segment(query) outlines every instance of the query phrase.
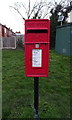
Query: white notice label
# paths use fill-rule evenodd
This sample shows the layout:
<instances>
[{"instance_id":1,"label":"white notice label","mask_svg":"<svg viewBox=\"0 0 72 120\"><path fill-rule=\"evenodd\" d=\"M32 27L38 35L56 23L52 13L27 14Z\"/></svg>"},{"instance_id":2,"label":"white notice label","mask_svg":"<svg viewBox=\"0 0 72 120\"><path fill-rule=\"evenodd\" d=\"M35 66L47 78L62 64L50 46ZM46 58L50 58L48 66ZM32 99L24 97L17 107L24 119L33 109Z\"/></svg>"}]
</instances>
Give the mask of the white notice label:
<instances>
[{"instance_id":1,"label":"white notice label","mask_svg":"<svg viewBox=\"0 0 72 120\"><path fill-rule=\"evenodd\" d=\"M42 67L42 49L33 49L32 52L32 67Z\"/></svg>"}]
</instances>

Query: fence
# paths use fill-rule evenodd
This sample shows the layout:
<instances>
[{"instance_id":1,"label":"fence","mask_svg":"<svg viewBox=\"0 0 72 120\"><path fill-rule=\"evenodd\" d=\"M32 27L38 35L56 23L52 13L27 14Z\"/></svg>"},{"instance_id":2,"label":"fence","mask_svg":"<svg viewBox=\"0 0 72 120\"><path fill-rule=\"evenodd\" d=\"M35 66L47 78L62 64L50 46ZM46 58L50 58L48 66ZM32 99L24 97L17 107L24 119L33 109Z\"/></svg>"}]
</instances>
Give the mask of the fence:
<instances>
[{"instance_id":1,"label":"fence","mask_svg":"<svg viewBox=\"0 0 72 120\"><path fill-rule=\"evenodd\" d=\"M0 49L16 49L16 37L1 37L0 40Z\"/></svg>"}]
</instances>

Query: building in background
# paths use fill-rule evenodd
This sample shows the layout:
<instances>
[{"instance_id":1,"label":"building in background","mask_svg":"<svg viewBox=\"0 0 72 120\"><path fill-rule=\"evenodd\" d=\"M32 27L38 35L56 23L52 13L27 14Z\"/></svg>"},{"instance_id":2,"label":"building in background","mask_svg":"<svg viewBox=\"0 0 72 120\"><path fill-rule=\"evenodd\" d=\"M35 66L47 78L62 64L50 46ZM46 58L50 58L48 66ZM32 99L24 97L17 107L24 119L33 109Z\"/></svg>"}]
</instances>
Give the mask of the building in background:
<instances>
[{"instance_id":1,"label":"building in background","mask_svg":"<svg viewBox=\"0 0 72 120\"><path fill-rule=\"evenodd\" d=\"M16 34L16 44L17 48L24 48L24 36L25 35L21 34L20 30L19 32L14 33Z\"/></svg>"},{"instance_id":2,"label":"building in background","mask_svg":"<svg viewBox=\"0 0 72 120\"><path fill-rule=\"evenodd\" d=\"M22 40L22 41L24 45L24 36L23 33L22 35L20 31L15 33L16 37L16 41L21 40Z\"/></svg>"},{"instance_id":3,"label":"building in background","mask_svg":"<svg viewBox=\"0 0 72 120\"><path fill-rule=\"evenodd\" d=\"M0 49L16 49L16 38L15 34L12 30L12 29L9 28L4 25L0 24Z\"/></svg>"},{"instance_id":4,"label":"building in background","mask_svg":"<svg viewBox=\"0 0 72 120\"><path fill-rule=\"evenodd\" d=\"M55 49L58 53L63 54L68 56L72 56L72 23L67 24L62 26L58 26L56 29L56 38Z\"/></svg>"},{"instance_id":5,"label":"building in background","mask_svg":"<svg viewBox=\"0 0 72 120\"><path fill-rule=\"evenodd\" d=\"M9 28L4 25L0 24L0 37L8 37L15 36L15 34L12 30L12 29Z\"/></svg>"}]
</instances>

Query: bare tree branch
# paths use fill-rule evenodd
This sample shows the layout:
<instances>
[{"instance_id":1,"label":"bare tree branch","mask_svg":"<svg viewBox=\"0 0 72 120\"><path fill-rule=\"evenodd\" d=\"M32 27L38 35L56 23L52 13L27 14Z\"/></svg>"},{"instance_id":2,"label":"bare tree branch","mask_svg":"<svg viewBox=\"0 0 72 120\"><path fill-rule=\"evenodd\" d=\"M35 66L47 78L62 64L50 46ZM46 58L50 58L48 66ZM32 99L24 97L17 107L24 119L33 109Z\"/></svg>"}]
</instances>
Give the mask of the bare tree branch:
<instances>
[{"instance_id":1,"label":"bare tree branch","mask_svg":"<svg viewBox=\"0 0 72 120\"><path fill-rule=\"evenodd\" d=\"M28 18L28 10L22 2L21 5L24 9L27 16Z\"/></svg>"},{"instance_id":2,"label":"bare tree branch","mask_svg":"<svg viewBox=\"0 0 72 120\"><path fill-rule=\"evenodd\" d=\"M37 18L41 18L42 14L42 9L45 5L46 6L45 2L41 2L43 1L41 0L37 7L37 11L36 9L34 17L36 19Z\"/></svg>"},{"instance_id":3,"label":"bare tree branch","mask_svg":"<svg viewBox=\"0 0 72 120\"><path fill-rule=\"evenodd\" d=\"M39 2L35 1L34 5L31 10L31 0L29 0L28 8L26 8L26 6L22 3L17 2L15 5L16 6L9 6L12 8L16 11L17 11L17 13L23 18L21 19L25 19L21 13L20 10L21 7L23 7L27 16L28 19L34 18L37 19L35 18L40 18L42 15L43 9L42 11L43 7L47 6L46 2L43 2L42 0L38 3Z\"/></svg>"},{"instance_id":4,"label":"bare tree branch","mask_svg":"<svg viewBox=\"0 0 72 120\"><path fill-rule=\"evenodd\" d=\"M29 1L29 6L28 15L28 19L29 19L30 7L30 0Z\"/></svg>"},{"instance_id":5,"label":"bare tree branch","mask_svg":"<svg viewBox=\"0 0 72 120\"><path fill-rule=\"evenodd\" d=\"M17 11L20 16L21 16L24 21L25 19L19 11L18 9L12 6L9 7L13 8L16 12Z\"/></svg>"},{"instance_id":6,"label":"bare tree branch","mask_svg":"<svg viewBox=\"0 0 72 120\"><path fill-rule=\"evenodd\" d=\"M30 17L34 11L37 7L39 5L36 5L36 0L34 4L34 5L29 15L29 19Z\"/></svg>"}]
</instances>

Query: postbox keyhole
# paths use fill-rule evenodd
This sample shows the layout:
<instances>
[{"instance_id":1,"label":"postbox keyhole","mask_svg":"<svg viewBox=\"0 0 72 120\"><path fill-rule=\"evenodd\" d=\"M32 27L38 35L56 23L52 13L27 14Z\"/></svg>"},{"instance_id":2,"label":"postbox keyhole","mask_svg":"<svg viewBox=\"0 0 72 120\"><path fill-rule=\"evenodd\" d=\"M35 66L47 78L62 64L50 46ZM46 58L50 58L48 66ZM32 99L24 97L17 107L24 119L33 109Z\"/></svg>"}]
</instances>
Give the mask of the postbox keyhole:
<instances>
[{"instance_id":1,"label":"postbox keyhole","mask_svg":"<svg viewBox=\"0 0 72 120\"><path fill-rule=\"evenodd\" d=\"M39 48L39 44L35 44L35 48Z\"/></svg>"}]
</instances>

